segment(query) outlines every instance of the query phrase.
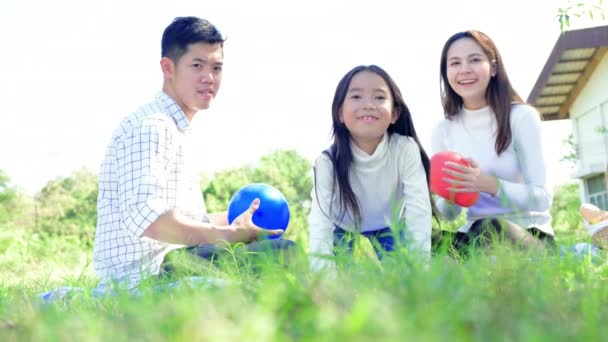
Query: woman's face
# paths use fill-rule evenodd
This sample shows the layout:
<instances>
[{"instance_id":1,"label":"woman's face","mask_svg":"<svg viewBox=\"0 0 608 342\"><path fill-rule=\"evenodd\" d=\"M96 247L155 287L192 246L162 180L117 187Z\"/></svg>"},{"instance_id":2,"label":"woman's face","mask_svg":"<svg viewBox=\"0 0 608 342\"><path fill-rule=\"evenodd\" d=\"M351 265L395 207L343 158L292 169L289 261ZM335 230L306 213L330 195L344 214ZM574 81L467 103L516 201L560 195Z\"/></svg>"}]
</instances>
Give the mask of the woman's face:
<instances>
[{"instance_id":1,"label":"woman's face","mask_svg":"<svg viewBox=\"0 0 608 342\"><path fill-rule=\"evenodd\" d=\"M452 43L447 52L446 71L448 82L455 93L462 97L465 108L473 110L482 108L487 106L486 95L487 90L490 80L495 74L495 66L494 62L490 60L479 44L474 40L470 38L462 38Z\"/></svg>"}]
</instances>

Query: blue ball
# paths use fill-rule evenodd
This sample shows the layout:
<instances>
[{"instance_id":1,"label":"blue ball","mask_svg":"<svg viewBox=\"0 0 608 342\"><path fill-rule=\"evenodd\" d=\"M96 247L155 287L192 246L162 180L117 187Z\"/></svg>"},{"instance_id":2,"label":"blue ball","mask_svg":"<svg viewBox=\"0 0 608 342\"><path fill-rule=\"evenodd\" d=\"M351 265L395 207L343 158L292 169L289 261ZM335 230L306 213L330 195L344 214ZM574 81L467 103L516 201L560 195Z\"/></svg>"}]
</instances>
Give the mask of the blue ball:
<instances>
[{"instance_id":1,"label":"blue ball","mask_svg":"<svg viewBox=\"0 0 608 342\"><path fill-rule=\"evenodd\" d=\"M281 229L285 230L289 224L290 214L288 203L284 195L277 189L269 185L261 183L254 183L243 187L236 192L231 199L228 208L228 221L230 224L241 214L248 209L254 199L257 198L261 201L259 207L254 214L252 219L254 224L265 229ZM279 236L268 237L274 239L281 237Z\"/></svg>"}]
</instances>

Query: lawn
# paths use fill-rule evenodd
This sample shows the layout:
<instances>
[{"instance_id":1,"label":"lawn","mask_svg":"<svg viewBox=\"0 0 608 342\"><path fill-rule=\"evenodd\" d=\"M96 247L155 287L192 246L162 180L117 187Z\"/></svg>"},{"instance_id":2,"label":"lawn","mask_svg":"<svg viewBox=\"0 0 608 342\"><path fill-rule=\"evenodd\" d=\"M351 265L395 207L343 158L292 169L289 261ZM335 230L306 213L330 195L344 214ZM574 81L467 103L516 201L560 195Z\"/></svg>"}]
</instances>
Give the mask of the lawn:
<instances>
[{"instance_id":1,"label":"lawn","mask_svg":"<svg viewBox=\"0 0 608 342\"><path fill-rule=\"evenodd\" d=\"M379 264L361 244L354 258L337 259L340 271L335 277L308 272L307 257L303 250L297 251L286 265L275 258L227 258L217 266L183 260L180 273L170 277L144 282L136 292L118 290L111 295L96 297L89 295L97 282L92 272L90 247L75 240L35 236L16 231L6 231L0 234L0 248L4 252L0 259L0 339L5 341L38 340L153 340L227 340L281 341L300 340L422 340L426 341L513 340L599 340L608 334L608 287L606 281L608 270L603 257L594 258L549 251L542 254L531 254L505 246L474 252L467 261L457 261L444 254L436 255L427 264L404 250L399 250ZM37 294L65 285L83 288L84 294L50 304L40 304ZM224 281L223 285L191 284L182 280L197 274ZM570 244L585 237L563 234L559 244ZM180 278L182 286L170 288Z\"/></svg>"}]
</instances>

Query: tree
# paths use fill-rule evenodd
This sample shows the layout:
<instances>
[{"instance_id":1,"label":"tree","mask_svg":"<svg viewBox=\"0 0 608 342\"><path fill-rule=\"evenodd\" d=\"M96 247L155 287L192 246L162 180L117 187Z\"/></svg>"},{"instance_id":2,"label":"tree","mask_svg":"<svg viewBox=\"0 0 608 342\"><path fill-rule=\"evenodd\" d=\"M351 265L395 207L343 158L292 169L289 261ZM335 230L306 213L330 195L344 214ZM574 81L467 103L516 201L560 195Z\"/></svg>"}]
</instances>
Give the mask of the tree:
<instances>
[{"instance_id":1,"label":"tree","mask_svg":"<svg viewBox=\"0 0 608 342\"><path fill-rule=\"evenodd\" d=\"M232 195L240 188L248 184L253 182L253 170L247 166L220 171L213 176L209 180L203 181L202 190L204 194L206 207L208 212L216 212L225 211Z\"/></svg>"},{"instance_id":2,"label":"tree","mask_svg":"<svg viewBox=\"0 0 608 342\"><path fill-rule=\"evenodd\" d=\"M575 167L578 160L578 154L577 145L574 138L573 134L569 134L567 138L563 140L563 144L565 145L565 149L566 149L565 153L560 160L565 162L569 164L571 167Z\"/></svg>"},{"instance_id":3,"label":"tree","mask_svg":"<svg viewBox=\"0 0 608 342\"><path fill-rule=\"evenodd\" d=\"M552 220L554 229L559 233L575 233L584 232L582 221L579 211L581 204L578 187L578 183L568 183L555 188L553 202L551 209Z\"/></svg>"},{"instance_id":4,"label":"tree","mask_svg":"<svg viewBox=\"0 0 608 342\"><path fill-rule=\"evenodd\" d=\"M17 195L16 192L10 184L10 179L4 171L0 170L0 222L1 222L7 219L8 215L12 210L14 205L15 199Z\"/></svg>"},{"instance_id":5,"label":"tree","mask_svg":"<svg viewBox=\"0 0 608 342\"><path fill-rule=\"evenodd\" d=\"M278 151L272 154L262 157L258 166L254 174L254 178L272 185L279 189L285 196L289 203L291 215L290 222L286 236L298 241L305 246L308 239L308 227L307 218L310 208L310 192L312 187L311 164L304 158L300 156L294 151Z\"/></svg>"},{"instance_id":6,"label":"tree","mask_svg":"<svg viewBox=\"0 0 608 342\"><path fill-rule=\"evenodd\" d=\"M587 1L576 1L568 0L566 6L559 8L557 16L561 32L565 31L570 25L570 20L573 16L579 18L586 15L592 20L600 16L602 20L606 19L605 13L606 11L605 5L603 0L597 0L592 3Z\"/></svg>"},{"instance_id":7,"label":"tree","mask_svg":"<svg viewBox=\"0 0 608 342\"><path fill-rule=\"evenodd\" d=\"M309 162L292 150L293 151L278 151L272 154L262 157L254 174L254 179L258 179L262 182L268 182L282 191L292 206L305 207L310 200L310 191L312 187L311 166Z\"/></svg>"},{"instance_id":8,"label":"tree","mask_svg":"<svg viewBox=\"0 0 608 342\"><path fill-rule=\"evenodd\" d=\"M31 207L31 200L26 196L19 192L16 187L12 184L9 176L2 170L0 170L0 227L5 228L14 225L22 226L27 225L30 219L27 214L28 214Z\"/></svg>"},{"instance_id":9,"label":"tree","mask_svg":"<svg viewBox=\"0 0 608 342\"><path fill-rule=\"evenodd\" d=\"M97 176L90 171L84 168L75 172L68 177L58 179L47 183L35 197L36 203L36 213L37 221L34 228L37 232L44 234L65 236L70 235L78 236L85 244L92 244L96 223L96 210L98 189Z\"/></svg>"}]
</instances>

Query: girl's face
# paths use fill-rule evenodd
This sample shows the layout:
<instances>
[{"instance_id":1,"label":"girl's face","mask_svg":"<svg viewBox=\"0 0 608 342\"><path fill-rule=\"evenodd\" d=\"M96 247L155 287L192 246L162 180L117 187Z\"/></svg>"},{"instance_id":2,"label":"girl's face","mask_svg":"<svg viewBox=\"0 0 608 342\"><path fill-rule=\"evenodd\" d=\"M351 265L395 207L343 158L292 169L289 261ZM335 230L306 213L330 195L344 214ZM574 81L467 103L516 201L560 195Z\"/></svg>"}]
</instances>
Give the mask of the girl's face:
<instances>
[{"instance_id":1,"label":"girl's face","mask_svg":"<svg viewBox=\"0 0 608 342\"><path fill-rule=\"evenodd\" d=\"M490 60L479 44L470 38L462 38L452 43L449 48L447 54L446 72L449 85L458 95L462 97L465 108L473 110L487 106L486 95L487 90L490 80L495 74L495 65Z\"/></svg>"},{"instance_id":2,"label":"girl's face","mask_svg":"<svg viewBox=\"0 0 608 342\"><path fill-rule=\"evenodd\" d=\"M356 146L371 155L375 150L390 124L396 122L398 116L393 109L393 100L390 89L382 77L370 71L362 71L354 76L351 81L339 115L340 122L344 123L350 133L351 138Z\"/></svg>"}]
</instances>

